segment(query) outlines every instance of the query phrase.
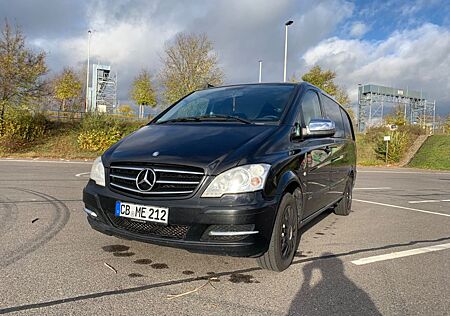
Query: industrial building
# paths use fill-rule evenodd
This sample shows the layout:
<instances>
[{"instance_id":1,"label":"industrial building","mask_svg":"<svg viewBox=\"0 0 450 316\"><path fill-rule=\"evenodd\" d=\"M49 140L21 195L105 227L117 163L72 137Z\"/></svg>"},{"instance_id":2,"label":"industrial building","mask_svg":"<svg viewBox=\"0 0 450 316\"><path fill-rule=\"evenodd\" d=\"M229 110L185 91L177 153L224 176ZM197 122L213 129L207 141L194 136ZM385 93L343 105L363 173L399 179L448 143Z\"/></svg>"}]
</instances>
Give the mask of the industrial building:
<instances>
[{"instance_id":1,"label":"industrial building","mask_svg":"<svg viewBox=\"0 0 450 316\"><path fill-rule=\"evenodd\" d=\"M101 112L112 113L117 105L117 74L111 72L111 66L98 64L92 64L92 87L89 88L88 95L89 104L87 106L87 110L91 112Z\"/></svg>"},{"instance_id":2,"label":"industrial building","mask_svg":"<svg viewBox=\"0 0 450 316\"><path fill-rule=\"evenodd\" d=\"M361 132L370 127L383 125L386 115L393 112L395 108L400 108L403 113L405 121L435 130L435 112L436 102L428 99L426 94L421 91L415 91L407 89L402 89L372 84L358 85L358 118L357 122L359 131Z\"/></svg>"}]
</instances>

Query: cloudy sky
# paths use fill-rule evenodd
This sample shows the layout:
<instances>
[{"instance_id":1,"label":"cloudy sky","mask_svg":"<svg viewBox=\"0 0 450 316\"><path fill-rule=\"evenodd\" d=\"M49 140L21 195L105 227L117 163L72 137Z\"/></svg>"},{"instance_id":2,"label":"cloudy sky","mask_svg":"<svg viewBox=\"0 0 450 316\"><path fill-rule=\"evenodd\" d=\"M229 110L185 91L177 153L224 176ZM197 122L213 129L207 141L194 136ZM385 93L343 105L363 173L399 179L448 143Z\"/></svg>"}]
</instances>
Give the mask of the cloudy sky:
<instances>
[{"instance_id":1,"label":"cloudy sky","mask_svg":"<svg viewBox=\"0 0 450 316\"><path fill-rule=\"evenodd\" d=\"M295 21L289 30L288 76L300 75L316 64L336 71L339 83L347 89L352 100L356 101L357 83L371 83L425 91L429 99L436 99L439 114L450 113L450 0L402 0L370 1L320 0L187 0L98 0L94 1L60 0L0 0L0 17L4 16L11 22L21 25L30 45L47 53L49 66L54 74L65 66L80 68L86 63L87 39L87 29L93 30L91 51L92 61L110 64L119 74L119 100L127 101L131 81L141 68L146 68L156 75L161 66L162 48L179 32L206 33L213 42L226 76L225 83L238 83L255 82L258 78L258 60L263 59L263 81L281 81L283 73L284 39L284 22L291 19Z\"/></svg>"}]
</instances>

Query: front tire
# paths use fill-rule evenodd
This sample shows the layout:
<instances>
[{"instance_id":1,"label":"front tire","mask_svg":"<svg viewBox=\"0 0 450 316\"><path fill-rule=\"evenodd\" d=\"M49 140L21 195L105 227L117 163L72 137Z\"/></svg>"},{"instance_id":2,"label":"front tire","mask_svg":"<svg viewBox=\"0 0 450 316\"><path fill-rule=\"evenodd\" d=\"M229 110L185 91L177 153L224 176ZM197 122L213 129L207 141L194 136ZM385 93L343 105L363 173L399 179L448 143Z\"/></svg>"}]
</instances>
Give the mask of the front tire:
<instances>
[{"instance_id":1,"label":"front tire","mask_svg":"<svg viewBox=\"0 0 450 316\"><path fill-rule=\"evenodd\" d=\"M298 243L298 214L294 197L290 193L286 193L283 197L277 211L277 214L268 250L261 257L257 258L257 262L260 267L264 269L280 272L288 268L292 262Z\"/></svg>"},{"instance_id":2,"label":"front tire","mask_svg":"<svg viewBox=\"0 0 450 316\"><path fill-rule=\"evenodd\" d=\"M344 216L350 215L349 214L351 210L352 198L353 183L353 179L354 178L350 177L347 181L344 193L342 198L338 203L334 209L334 213L337 215Z\"/></svg>"}]
</instances>

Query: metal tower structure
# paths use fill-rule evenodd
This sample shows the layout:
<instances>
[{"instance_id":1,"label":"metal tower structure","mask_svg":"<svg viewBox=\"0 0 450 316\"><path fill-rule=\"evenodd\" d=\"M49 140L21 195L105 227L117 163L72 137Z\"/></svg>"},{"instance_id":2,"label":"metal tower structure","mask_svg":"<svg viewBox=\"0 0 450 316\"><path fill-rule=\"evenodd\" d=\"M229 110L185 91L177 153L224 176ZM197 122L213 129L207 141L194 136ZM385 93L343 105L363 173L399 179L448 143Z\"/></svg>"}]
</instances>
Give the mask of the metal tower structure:
<instances>
[{"instance_id":1,"label":"metal tower structure","mask_svg":"<svg viewBox=\"0 0 450 316\"><path fill-rule=\"evenodd\" d=\"M117 74L111 73L111 67L108 65L93 64L91 98L90 111L105 112L112 113L117 104Z\"/></svg>"},{"instance_id":2,"label":"metal tower structure","mask_svg":"<svg viewBox=\"0 0 450 316\"><path fill-rule=\"evenodd\" d=\"M369 127L384 125L384 116L390 113L395 107L401 107L405 121L425 127L428 127L434 131L435 121L435 109L436 105L435 101L431 101L427 100L426 95L421 92L369 84L364 85L359 85L358 90L358 128L360 133Z\"/></svg>"}]
</instances>

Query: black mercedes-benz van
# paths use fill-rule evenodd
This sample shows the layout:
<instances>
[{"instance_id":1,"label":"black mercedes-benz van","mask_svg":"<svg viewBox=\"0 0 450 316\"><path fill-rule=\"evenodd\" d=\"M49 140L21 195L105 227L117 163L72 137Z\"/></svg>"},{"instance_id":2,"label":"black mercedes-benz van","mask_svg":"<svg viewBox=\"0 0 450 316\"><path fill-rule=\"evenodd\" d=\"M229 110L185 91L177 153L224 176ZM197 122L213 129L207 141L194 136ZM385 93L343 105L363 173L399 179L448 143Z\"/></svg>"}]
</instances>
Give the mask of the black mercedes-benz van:
<instances>
[{"instance_id":1,"label":"black mercedes-benz van","mask_svg":"<svg viewBox=\"0 0 450 316\"><path fill-rule=\"evenodd\" d=\"M183 248L191 251L236 256L256 257L260 267L281 272L290 265L300 240L300 228L324 210L331 208L339 215L348 215L351 207L352 191L356 174L356 153L354 133L348 113L332 98L318 88L307 83L293 84L274 83L237 85L212 88L193 92L171 106L146 125L112 146L94 162L89 181L83 192L83 199L90 226L105 234L166 246Z\"/></svg>"}]
</instances>

